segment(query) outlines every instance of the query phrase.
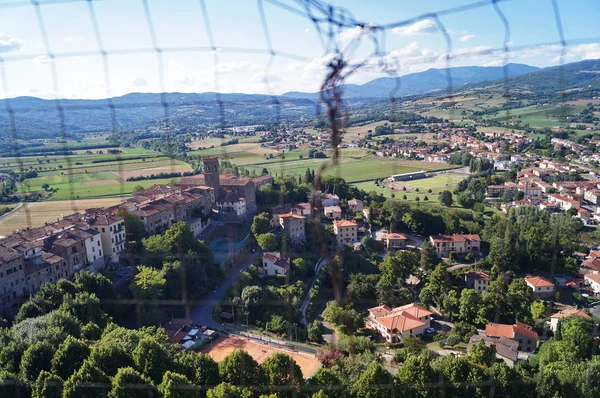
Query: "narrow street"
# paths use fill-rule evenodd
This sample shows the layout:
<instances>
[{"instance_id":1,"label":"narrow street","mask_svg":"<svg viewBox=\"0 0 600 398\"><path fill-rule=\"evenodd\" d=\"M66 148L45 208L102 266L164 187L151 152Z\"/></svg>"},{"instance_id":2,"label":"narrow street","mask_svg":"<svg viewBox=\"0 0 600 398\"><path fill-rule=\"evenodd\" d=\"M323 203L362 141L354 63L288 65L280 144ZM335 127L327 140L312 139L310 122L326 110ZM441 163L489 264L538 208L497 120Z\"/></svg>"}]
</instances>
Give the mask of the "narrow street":
<instances>
[{"instance_id":1,"label":"narrow street","mask_svg":"<svg viewBox=\"0 0 600 398\"><path fill-rule=\"evenodd\" d=\"M215 305L224 298L229 288L236 282L239 277L241 272L248 269L248 267L254 263L258 257L262 255L262 251L258 250L254 253L249 253L240 260L231 270L226 276L224 281L219 284L215 290L204 297L201 303L196 305L191 308L190 317L193 322L214 329L222 329L222 324L214 320L212 316Z\"/></svg>"},{"instance_id":2,"label":"narrow street","mask_svg":"<svg viewBox=\"0 0 600 398\"><path fill-rule=\"evenodd\" d=\"M300 307L302 315L302 323L306 326L308 326L308 322L306 318L306 313L310 300L309 292L313 287L316 281L318 275L323 265L328 264L330 258L320 258L317 263L317 267L314 275L310 283L303 301Z\"/></svg>"}]
</instances>

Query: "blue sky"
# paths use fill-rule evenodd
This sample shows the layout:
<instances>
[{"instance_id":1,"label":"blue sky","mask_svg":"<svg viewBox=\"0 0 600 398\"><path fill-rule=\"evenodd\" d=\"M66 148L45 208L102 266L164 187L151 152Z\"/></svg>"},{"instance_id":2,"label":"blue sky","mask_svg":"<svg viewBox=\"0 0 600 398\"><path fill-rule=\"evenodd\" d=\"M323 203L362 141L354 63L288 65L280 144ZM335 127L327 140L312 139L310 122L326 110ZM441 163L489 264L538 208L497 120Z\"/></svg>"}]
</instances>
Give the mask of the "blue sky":
<instances>
[{"instance_id":1,"label":"blue sky","mask_svg":"<svg viewBox=\"0 0 600 398\"><path fill-rule=\"evenodd\" d=\"M446 42L435 21L423 15L468 4L474 0L446 0L410 1L406 0L334 1L328 4L348 10L356 20L367 24L367 28L351 27L322 38L311 21L265 0L263 4L269 34L276 57L270 57L257 2L252 0L205 0L208 18L217 51L211 50L201 5L198 0L147 0L158 46L163 49L161 66L158 61L142 0L109 0L93 2L102 44L108 55L105 69L87 1L55 2L40 0L41 21L47 33L45 41L35 7L29 3L4 0L0 2L0 55L4 60L7 87L0 95L10 97L29 95L47 98L101 98L135 92L155 92L164 91L197 92L213 91L279 94L291 90L316 91L326 72L326 65L336 44L345 51L351 62L367 61L365 67L348 78L350 83L360 83L392 73L399 75L445 66ZM509 61L544 67L559 64L561 49L551 0L507 0L498 4L510 24ZM439 21L452 40L451 66L477 65L488 66L503 65L505 28L491 3L483 7L440 16ZM600 57L600 34L597 25L600 18L600 2L596 0L557 0L566 41L565 63ZM384 26L409 19L415 22L384 30ZM299 10L301 2L292 0L277 0ZM374 37L381 46L379 56L372 57ZM48 57L48 53L56 54L54 61Z\"/></svg>"}]
</instances>

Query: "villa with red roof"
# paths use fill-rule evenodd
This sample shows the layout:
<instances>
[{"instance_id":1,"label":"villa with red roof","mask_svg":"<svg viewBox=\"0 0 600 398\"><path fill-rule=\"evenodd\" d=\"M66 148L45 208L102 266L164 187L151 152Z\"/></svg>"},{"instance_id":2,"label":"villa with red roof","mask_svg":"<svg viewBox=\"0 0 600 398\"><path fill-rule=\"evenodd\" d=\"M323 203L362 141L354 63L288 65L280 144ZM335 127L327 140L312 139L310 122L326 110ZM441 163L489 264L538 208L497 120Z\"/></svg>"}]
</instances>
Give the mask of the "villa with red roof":
<instances>
[{"instance_id":1,"label":"villa with red roof","mask_svg":"<svg viewBox=\"0 0 600 398\"><path fill-rule=\"evenodd\" d=\"M270 276L283 275L287 274L287 273L290 268L290 263L289 259L281 258L280 252L266 252L263 254L262 271L263 275Z\"/></svg>"},{"instance_id":2,"label":"villa with red roof","mask_svg":"<svg viewBox=\"0 0 600 398\"><path fill-rule=\"evenodd\" d=\"M397 249L404 248L406 245L407 237L405 234L397 233L389 233L385 235L384 240L385 247L388 249Z\"/></svg>"},{"instance_id":3,"label":"villa with red roof","mask_svg":"<svg viewBox=\"0 0 600 398\"><path fill-rule=\"evenodd\" d=\"M556 291L556 287L554 283L543 277L536 276L532 277L526 277L525 281L532 290L534 295L541 298L545 298L552 297Z\"/></svg>"},{"instance_id":4,"label":"villa with red roof","mask_svg":"<svg viewBox=\"0 0 600 398\"><path fill-rule=\"evenodd\" d=\"M469 252L478 253L480 252L481 244L481 240L479 234L454 234L452 235L444 235L430 236L430 240L439 258L440 257L448 257L450 252L456 252L458 256L462 256Z\"/></svg>"},{"instance_id":5,"label":"villa with red roof","mask_svg":"<svg viewBox=\"0 0 600 398\"><path fill-rule=\"evenodd\" d=\"M591 319L590 315L580 310L576 309L566 309L553 314L550 317L550 328L554 333L557 330L559 321L564 318L571 316L579 316L586 319Z\"/></svg>"},{"instance_id":6,"label":"villa with red roof","mask_svg":"<svg viewBox=\"0 0 600 398\"><path fill-rule=\"evenodd\" d=\"M358 226L356 222L348 220L334 220L333 223L334 234L336 237L337 244L341 246L347 243L354 243L358 241L357 232L358 234Z\"/></svg>"},{"instance_id":7,"label":"villa with red roof","mask_svg":"<svg viewBox=\"0 0 600 398\"><path fill-rule=\"evenodd\" d=\"M374 330L388 342L401 342L404 336L408 334L415 336L421 336L430 325L432 312L414 303L411 303L400 307L392 308L384 304L373 308L369 308L369 315L367 318L367 327Z\"/></svg>"},{"instance_id":8,"label":"villa with red roof","mask_svg":"<svg viewBox=\"0 0 600 398\"><path fill-rule=\"evenodd\" d=\"M485 334L487 337L500 338L504 337L515 341L519 343L518 350L521 351L531 352L535 351L539 337L537 332L531 326L517 321L514 325L491 323L487 324L485 330Z\"/></svg>"}]
</instances>

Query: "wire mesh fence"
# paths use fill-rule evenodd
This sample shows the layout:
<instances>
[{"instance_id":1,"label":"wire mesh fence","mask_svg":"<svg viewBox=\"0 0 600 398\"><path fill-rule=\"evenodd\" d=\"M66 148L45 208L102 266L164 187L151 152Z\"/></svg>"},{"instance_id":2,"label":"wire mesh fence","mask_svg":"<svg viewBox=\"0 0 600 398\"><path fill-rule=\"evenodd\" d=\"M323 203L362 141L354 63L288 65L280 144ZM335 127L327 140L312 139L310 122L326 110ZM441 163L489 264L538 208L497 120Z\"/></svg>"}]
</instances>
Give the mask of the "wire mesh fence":
<instances>
[{"instance_id":1,"label":"wire mesh fence","mask_svg":"<svg viewBox=\"0 0 600 398\"><path fill-rule=\"evenodd\" d=\"M39 30L43 53L0 53L0 67L5 111L2 116L4 157L0 162L19 177L31 172L52 178L61 176L60 197L64 198L57 224L53 225L55 235L62 218L75 213L84 214L74 223L65 223L69 228L80 223L100 227L90 235L105 234L104 228L113 228L112 220L122 220L114 212L104 224L97 220L107 211L89 207L105 207L105 202L86 202L82 196L93 198L116 198L113 204L106 202L106 208L114 208L121 200L131 197L148 224L152 213L137 202L133 190L137 175L127 166L132 162L142 161L150 168L154 162L161 165L157 168L168 177L148 181L171 186L172 178L194 178L195 174L204 174L200 186L211 185L210 174L219 174L219 161L225 162L238 152L228 152L230 142L236 135L226 136L245 125L267 125L273 130L294 129L294 124L299 118L303 127L316 124L321 127L314 133L325 137L323 141L331 153L327 159L311 161L312 173L310 180L312 191L306 201L314 206L314 195L323 191L323 176L340 176L343 169L351 167L351 162L342 162L340 147L351 123L353 112L362 111L369 106L358 106L345 98L352 77L359 73L367 72L397 79L386 99L375 102L389 115L400 114L404 108L404 100L419 97L403 90L403 55L390 50L386 44L392 31L426 21L431 22L440 42L446 47L444 53L436 57L443 61L446 85L435 94L444 101L453 102L456 94L461 88L454 84L452 68L464 54L456 46L456 39L445 21L451 17L481 10L491 10L503 27L504 35L497 40L502 43L496 48L480 48L475 55L492 55L503 67L503 97L509 99L511 95L509 63L513 52L539 46L558 47L559 92L565 101L568 95L563 71L569 46L594 41L600 37L568 38L565 34L558 0L545 1L552 9L554 20L547 22L557 40L519 45L511 44L513 27L503 7L515 0L499 0L464 2L459 5L388 23L364 20L347 9L316 0L258 0L255 4L265 43L252 47L238 47L222 44L231 42L231 38L220 37L213 15L227 5L200 0L190 5L202 34L201 45L172 45L164 43L157 27L154 1L140 0L142 15L148 32L147 45L141 46L123 37L124 47L107 46L102 32L117 27L102 23L97 9L103 2L88 0L6 1L0 3L0 10L30 8ZM179 290L174 299L129 297L102 298L101 303L112 309L123 306L130 317L129 326L140 328L143 324L161 324L159 314L146 309L169 308L199 327L205 326L222 331L227 327L214 314L228 314L228 310L215 308L232 305L231 315L235 316L234 306L241 307L240 301L224 300L228 289L239 289L238 279L263 255L248 235L247 227L245 232L228 232L217 238L224 241L213 241L208 253L201 254L202 248L194 248L194 255L181 251L174 246L172 260L183 264L170 275L179 277ZM315 32L325 60L317 96L299 116L289 98L277 95L275 72L277 62L282 59L297 62L309 63L313 58L295 53L293 45L279 46L281 29L273 32L271 15L276 10L276 16L289 15L307 21ZM222 66L222 60L231 55L238 57L262 56L266 61L259 73L263 95L258 99L265 122L259 123L249 115L250 124L236 115L240 100L243 105L254 100L234 97L223 90L228 77ZM212 58L214 74L211 79L213 98L183 97L168 92L167 79L171 78L165 57L173 54L186 54L192 56ZM56 51L47 28L51 8L83 8L95 41L94 45L75 51ZM113 96L116 84L113 78L116 69L124 64L115 60L122 56L145 57L155 63L159 91L149 100L134 96L126 100ZM101 71L105 91L104 100L76 102L64 99L61 65L75 58L93 59ZM11 97L12 73L22 62L43 61L49 70L53 97L51 106L22 103ZM22 201L17 208L3 217L6 221L17 214L25 221L18 225L20 239L35 241L45 240L47 236L30 238L36 228L45 226L49 230L56 217L56 210L51 217L43 212L55 206L52 201L42 201L40 208L29 204L31 189L24 178L13 193ZM98 163L87 163L78 158L79 152L75 152L73 139L79 132L72 122L76 118L100 118L95 123L98 132L109 136L117 145L97 148L87 155ZM310 297L314 282L299 287L301 302L264 299L267 306L281 306L288 314L287 335L293 341L293 328L306 324L307 306L322 307L329 300L317 295ZM155 125L142 128L148 139L142 134L135 136L139 141L127 142L129 147L149 148L144 142L155 140L160 142L154 155L146 157L119 149L123 142L118 140L136 129L129 119L135 117L135 110L150 110L155 117ZM316 212L314 223L310 225L312 260L329 261L343 249L326 238L329 232L321 227L321 212ZM181 107L200 110L211 114L203 121L190 119L197 137L215 136L214 146L198 156L190 156L190 143L181 140L191 132L180 112ZM135 253L125 248L126 231L115 226L115 236L107 248L101 241L105 257L128 264L132 268L139 266L148 253L142 250ZM31 156L26 144L36 133L25 120L34 116L54 129L56 139L49 141L58 155L45 156L43 151ZM252 174L258 176L263 168L274 176L289 176L290 160L284 153L278 160L253 164ZM192 262L207 263L221 251L224 257L214 275L203 275L203 281L188 281L194 277L187 270ZM332 263L324 268L332 282L332 295L340 302L346 301L341 265ZM420 388L432 391L431 396L453 395L462 386L446 381L441 373L437 381L421 382ZM93 168L99 170L94 178L102 179L102 173L109 170L120 176L109 194L103 193L103 184L84 177ZM503 396L496 392L497 382L490 378L479 384L461 380L470 387L476 387L481 396ZM382 396L401 396L396 381L382 382L368 386L374 391L385 392ZM142 189L137 193L153 201L180 193L191 186L178 189L166 188L167 193ZM132 281L133 274L110 269L116 288L126 286ZM264 388L269 392L301 394L292 384ZM386 174L392 175L404 170L402 164L385 164ZM207 170L206 158L214 155L218 157L216 170ZM232 220L216 218L206 231L228 224ZM11 304L27 302L27 282L25 288ZM182 199L199 203L199 196L210 194L193 192ZM313 391L327 390L337 394L341 387L321 385ZM274 208L287 206L283 190L278 194L278 202ZM284 240L281 252L293 252L292 241ZM449 107L446 120L458 119L455 108ZM246 318L246 330L241 336L258 338L251 332ZM230 205L223 204L221 210L237 211L232 199ZM236 219L237 223L248 226L252 223L252 218ZM188 290L189 282L202 291L202 296ZM200 228L207 228L205 218L195 217ZM231 187L245 178L238 174L232 178ZM93 383L92 387L109 388L111 383ZM49 183L44 191L58 196ZM232 241L241 242L232 256ZM89 188L88 195L81 195L82 184ZM103 149L112 155L105 158L100 156ZM191 225L191 218L177 219ZM257 207L246 198L244 206L253 206ZM188 176L181 170L191 170L193 175ZM376 162L364 167L378 167ZM176 210L172 210L168 217L174 217ZM215 194L219 195L218 178ZM292 342L277 344L294 346ZM183 244L174 238L174 245ZM148 323L148 316L157 320ZM4 380L5 385L10 385L11 380ZM356 305L369 304L356 301ZM230 165L237 168L233 159ZM182 168L182 163L192 167ZM199 386L205 389L213 386ZM238 322L243 327L243 320Z\"/></svg>"}]
</instances>

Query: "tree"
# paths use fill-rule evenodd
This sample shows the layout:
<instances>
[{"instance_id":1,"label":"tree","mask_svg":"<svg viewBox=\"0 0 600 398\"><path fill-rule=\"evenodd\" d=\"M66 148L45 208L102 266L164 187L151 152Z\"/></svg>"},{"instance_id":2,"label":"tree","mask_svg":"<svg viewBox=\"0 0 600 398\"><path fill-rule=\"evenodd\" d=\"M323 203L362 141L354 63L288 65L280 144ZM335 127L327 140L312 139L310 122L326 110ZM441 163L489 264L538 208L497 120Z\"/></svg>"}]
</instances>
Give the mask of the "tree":
<instances>
[{"instance_id":1,"label":"tree","mask_svg":"<svg viewBox=\"0 0 600 398\"><path fill-rule=\"evenodd\" d=\"M459 342L467 343L472 336L477 334L477 328L466 322L460 321L456 322L450 332L449 337L451 337Z\"/></svg>"},{"instance_id":2,"label":"tree","mask_svg":"<svg viewBox=\"0 0 600 398\"><path fill-rule=\"evenodd\" d=\"M80 367L90 354L90 349L84 342L76 339L69 335L65 341L61 344L52 359L51 366L52 372L65 380L67 379Z\"/></svg>"},{"instance_id":3,"label":"tree","mask_svg":"<svg viewBox=\"0 0 600 398\"><path fill-rule=\"evenodd\" d=\"M131 213L125 209L119 209L116 214L120 216L124 217L124 223L126 235L126 247L133 253L139 253L143 248L142 239L146 237L147 231L144 223L139 216Z\"/></svg>"},{"instance_id":4,"label":"tree","mask_svg":"<svg viewBox=\"0 0 600 398\"><path fill-rule=\"evenodd\" d=\"M437 255L433 246L429 239L425 239L422 244L420 250L420 266L423 271L427 271L436 265L439 261Z\"/></svg>"},{"instance_id":5,"label":"tree","mask_svg":"<svg viewBox=\"0 0 600 398\"><path fill-rule=\"evenodd\" d=\"M50 186L49 185L48 183L44 183L41 185L42 189L44 189L46 191L48 190Z\"/></svg>"},{"instance_id":6,"label":"tree","mask_svg":"<svg viewBox=\"0 0 600 398\"><path fill-rule=\"evenodd\" d=\"M112 380L112 388L107 396L110 398L125 398L134 397L145 398L152 395L154 388L151 384L151 382L134 369L130 367L120 368Z\"/></svg>"},{"instance_id":7,"label":"tree","mask_svg":"<svg viewBox=\"0 0 600 398\"><path fill-rule=\"evenodd\" d=\"M273 233L263 233L265 234L258 235L256 238L258 245L265 251L274 251L277 249L278 245L277 239Z\"/></svg>"},{"instance_id":8,"label":"tree","mask_svg":"<svg viewBox=\"0 0 600 398\"><path fill-rule=\"evenodd\" d=\"M536 320L540 319L544 316L545 312L545 306L543 302L541 301L534 301L531 305L531 314L534 320Z\"/></svg>"},{"instance_id":9,"label":"tree","mask_svg":"<svg viewBox=\"0 0 600 398\"><path fill-rule=\"evenodd\" d=\"M402 340L403 346L405 353L412 355L419 355L425 348L425 344L423 340L408 333Z\"/></svg>"},{"instance_id":10,"label":"tree","mask_svg":"<svg viewBox=\"0 0 600 398\"><path fill-rule=\"evenodd\" d=\"M466 322L474 323L481 303L481 295L472 289L463 289L461 293L460 302L460 308L459 312L460 318Z\"/></svg>"},{"instance_id":11,"label":"tree","mask_svg":"<svg viewBox=\"0 0 600 398\"><path fill-rule=\"evenodd\" d=\"M229 383L222 383L217 386L207 391L207 398L252 398L254 395L250 389L238 387Z\"/></svg>"},{"instance_id":12,"label":"tree","mask_svg":"<svg viewBox=\"0 0 600 398\"><path fill-rule=\"evenodd\" d=\"M114 376L119 368L131 367L135 366L130 352L118 344L112 343L96 346L93 348L89 357L91 361L103 371L107 375L111 377Z\"/></svg>"},{"instance_id":13,"label":"tree","mask_svg":"<svg viewBox=\"0 0 600 398\"><path fill-rule=\"evenodd\" d=\"M323 323L317 320L313 320L308 327L308 341L316 343L321 343L323 339Z\"/></svg>"},{"instance_id":14,"label":"tree","mask_svg":"<svg viewBox=\"0 0 600 398\"><path fill-rule=\"evenodd\" d=\"M246 352L239 349L235 349L222 360L219 364L219 373L221 378L224 382L239 386L257 386L261 385L263 378L261 370L257 362Z\"/></svg>"},{"instance_id":15,"label":"tree","mask_svg":"<svg viewBox=\"0 0 600 398\"><path fill-rule=\"evenodd\" d=\"M138 370L144 375L150 378L155 384L159 384L162 380L163 374L172 367L171 353L161 344L152 338L145 337L140 340L137 347L132 351L132 356L136 369Z\"/></svg>"},{"instance_id":16,"label":"tree","mask_svg":"<svg viewBox=\"0 0 600 398\"><path fill-rule=\"evenodd\" d=\"M347 334L351 334L355 331L364 326L364 320L360 313L359 313L350 306L344 307L339 304L335 301L329 301L322 315L324 319Z\"/></svg>"},{"instance_id":17,"label":"tree","mask_svg":"<svg viewBox=\"0 0 600 398\"><path fill-rule=\"evenodd\" d=\"M459 313L460 309L460 299L456 290L450 290L443 299L442 306L443 311L445 315L452 319L456 317Z\"/></svg>"},{"instance_id":18,"label":"tree","mask_svg":"<svg viewBox=\"0 0 600 398\"><path fill-rule=\"evenodd\" d=\"M54 348L47 342L43 341L31 345L23 354L20 366L21 375L24 380L31 381L35 381L38 377L41 371L44 370L50 371L51 367L51 363L54 353Z\"/></svg>"},{"instance_id":19,"label":"tree","mask_svg":"<svg viewBox=\"0 0 600 398\"><path fill-rule=\"evenodd\" d=\"M107 375L103 372L90 360L86 360L83 364L64 384L63 397L66 398L83 398L92 396L95 397L105 397L110 387L110 380Z\"/></svg>"},{"instance_id":20,"label":"tree","mask_svg":"<svg viewBox=\"0 0 600 398\"><path fill-rule=\"evenodd\" d=\"M243 289L240 297L241 299L241 303L249 314L256 314L260 313L260 309L263 307L266 296L264 290L259 286L254 285L250 286L247 286Z\"/></svg>"},{"instance_id":21,"label":"tree","mask_svg":"<svg viewBox=\"0 0 600 398\"><path fill-rule=\"evenodd\" d=\"M218 364L213 359L207 355L202 353L188 352L182 352L175 359L178 371L192 381L195 385L207 387L215 386L220 383L219 368Z\"/></svg>"},{"instance_id":22,"label":"tree","mask_svg":"<svg viewBox=\"0 0 600 398\"><path fill-rule=\"evenodd\" d=\"M20 365L23 354L27 348L27 346L24 342L20 341L15 341L13 340L0 349L0 368L8 372L18 374L20 369Z\"/></svg>"},{"instance_id":23,"label":"tree","mask_svg":"<svg viewBox=\"0 0 600 398\"><path fill-rule=\"evenodd\" d=\"M301 278L305 277L309 269L309 267L305 259L299 257L292 260L292 265L294 270L294 274L298 277Z\"/></svg>"},{"instance_id":24,"label":"tree","mask_svg":"<svg viewBox=\"0 0 600 398\"><path fill-rule=\"evenodd\" d=\"M393 395L394 387L393 378L391 375L381 364L374 362L369 365L352 387L352 395L356 397L367 398L388 398Z\"/></svg>"},{"instance_id":25,"label":"tree","mask_svg":"<svg viewBox=\"0 0 600 398\"><path fill-rule=\"evenodd\" d=\"M251 230L255 237L264 234L268 232L270 228L270 221L271 219L269 213L263 212L254 217L251 227Z\"/></svg>"},{"instance_id":26,"label":"tree","mask_svg":"<svg viewBox=\"0 0 600 398\"><path fill-rule=\"evenodd\" d=\"M331 369L323 367L320 367L307 382L311 387L321 387L319 398L336 398L344 396L344 385L338 376L336 372ZM313 398L316 396L313 393Z\"/></svg>"},{"instance_id":27,"label":"tree","mask_svg":"<svg viewBox=\"0 0 600 398\"><path fill-rule=\"evenodd\" d=\"M261 365L262 370L267 384L273 392L281 390L281 393L277 396L293 396L299 389L302 385L304 381L300 367L290 356L282 353L277 352L270 355Z\"/></svg>"},{"instance_id":28,"label":"tree","mask_svg":"<svg viewBox=\"0 0 600 398\"><path fill-rule=\"evenodd\" d=\"M288 321L281 316L276 314L272 314L270 321L266 325L266 329L273 332L277 334L283 334L287 332L290 325Z\"/></svg>"},{"instance_id":29,"label":"tree","mask_svg":"<svg viewBox=\"0 0 600 398\"><path fill-rule=\"evenodd\" d=\"M159 392L163 398L194 398L200 396L200 389L191 382L188 378L181 374L170 371L167 371L164 375L161 383L158 387Z\"/></svg>"},{"instance_id":30,"label":"tree","mask_svg":"<svg viewBox=\"0 0 600 398\"><path fill-rule=\"evenodd\" d=\"M27 385L14 374L10 372L4 370L0 370L0 396L5 397L25 397L29 396L29 390Z\"/></svg>"},{"instance_id":31,"label":"tree","mask_svg":"<svg viewBox=\"0 0 600 398\"><path fill-rule=\"evenodd\" d=\"M61 398L63 391L63 381L60 377L44 370L40 372L40 373L36 381L32 386L32 398Z\"/></svg>"},{"instance_id":32,"label":"tree","mask_svg":"<svg viewBox=\"0 0 600 398\"><path fill-rule=\"evenodd\" d=\"M478 339L477 343L473 344L469 347L468 356L473 362L478 364L487 366L489 367L493 365L496 360L496 350L494 345L486 346L484 339Z\"/></svg>"},{"instance_id":33,"label":"tree","mask_svg":"<svg viewBox=\"0 0 600 398\"><path fill-rule=\"evenodd\" d=\"M138 185L133 188L133 193L135 194L144 190L145 189L142 185Z\"/></svg>"}]
</instances>

